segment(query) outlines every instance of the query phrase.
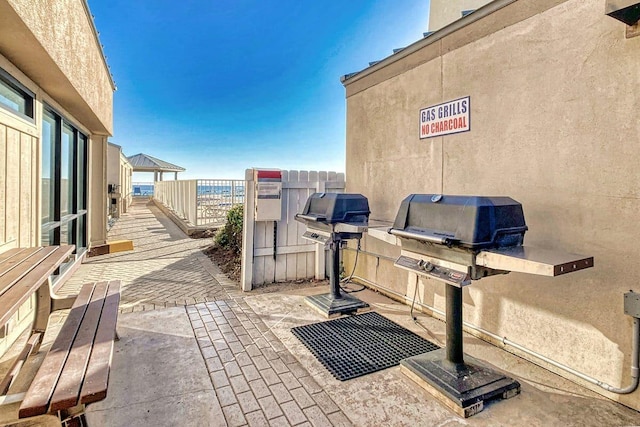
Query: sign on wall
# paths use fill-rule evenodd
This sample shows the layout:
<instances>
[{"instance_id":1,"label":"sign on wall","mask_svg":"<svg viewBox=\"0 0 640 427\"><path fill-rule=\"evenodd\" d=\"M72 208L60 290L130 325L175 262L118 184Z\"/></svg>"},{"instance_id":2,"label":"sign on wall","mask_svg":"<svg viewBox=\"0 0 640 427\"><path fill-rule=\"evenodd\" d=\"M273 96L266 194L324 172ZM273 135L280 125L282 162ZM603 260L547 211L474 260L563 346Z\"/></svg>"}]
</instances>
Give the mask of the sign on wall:
<instances>
[{"instance_id":1,"label":"sign on wall","mask_svg":"<svg viewBox=\"0 0 640 427\"><path fill-rule=\"evenodd\" d=\"M424 109L420 110L420 139L428 138L470 131L470 96L465 97L428 107Z\"/></svg>"}]
</instances>

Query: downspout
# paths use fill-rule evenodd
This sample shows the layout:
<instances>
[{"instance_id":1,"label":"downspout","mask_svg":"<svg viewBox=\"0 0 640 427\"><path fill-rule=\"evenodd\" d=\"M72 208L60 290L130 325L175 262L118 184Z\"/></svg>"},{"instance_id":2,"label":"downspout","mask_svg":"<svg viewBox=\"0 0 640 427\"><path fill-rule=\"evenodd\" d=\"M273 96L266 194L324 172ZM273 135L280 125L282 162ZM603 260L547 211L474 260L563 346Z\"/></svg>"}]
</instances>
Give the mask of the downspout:
<instances>
[{"instance_id":1,"label":"downspout","mask_svg":"<svg viewBox=\"0 0 640 427\"><path fill-rule=\"evenodd\" d=\"M510 346L560 369L570 373L590 383L598 386L610 392L618 394L629 394L633 392L637 389L640 382L640 320L634 316L631 368L631 376L632 382L628 387L622 388L614 387L578 371L570 367L553 360L541 354L520 345L510 340L505 337L501 337L491 332L474 325L463 321L463 325L468 328L490 337L496 341L502 342L506 346ZM382 291L396 296L400 299L405 300L406 296L399 293L391 289L356 275L352 278L360 281ZM445 313L437 308L424 304L420 302L416 302L416 304L446 318ZM380 257L388 258L385 255Z\"/></svg>"}]
</instances>

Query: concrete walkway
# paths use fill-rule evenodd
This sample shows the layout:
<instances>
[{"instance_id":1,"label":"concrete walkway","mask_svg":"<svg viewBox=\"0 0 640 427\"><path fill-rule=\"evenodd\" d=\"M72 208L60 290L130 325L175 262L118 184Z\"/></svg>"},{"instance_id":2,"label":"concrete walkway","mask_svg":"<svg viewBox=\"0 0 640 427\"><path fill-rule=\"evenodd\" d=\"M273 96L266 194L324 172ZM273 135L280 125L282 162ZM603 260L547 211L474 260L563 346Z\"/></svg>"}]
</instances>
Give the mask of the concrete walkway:
<instances>
[{"instance_id":1,"label":"concrete walkway","mask_svg":"<svg viewBox=\"0 0 640 427\"><path fill-rule=\"evenodd\" d=\"M129 212L120 219L109 232L109 240L129 239L134 241L134 251L116 253L88 259L63 287L62 291L71 291L83 283L89 281L118 278L123 280L124 284L122 295L122 312L145 311L161 308L190 305L202 302L229 299L231 295L240 296L237 285L226 278L214 264L202 253L202 249L212 243L212 239L190 239L148 199L137 199L130 208Z\"/></svg>"},{"instance_id":2,"label":"concrete walkway","mask_svg":"<svg viewBox=\"0 0 640 427\"><path fill-rule=\"evenodd\" d=\"M324 287L301 289L290 286L276 293L242 293L200 252L212 239L191 240L148 201L136 201L129 213L119 220L110 233L110 239L128 238L134 240L135 251L90 258L73 276L63 289L69 291L89 280L121 278L124 282L118 329L120 339L116 345L107 400L88 406L87 416L91 426L289 426L397 426L621 426L640 425L639 413L600 396L506 352L469 336L465 336L465 351L508 372L522 383L522 393L514 398L488 405L483 412L467 420L457 417L415 384L402 375L396 367L344 382L336 381L290 332L291 327L324 320L304 304L304 295L326 292ZM444 340L444 324L427 316L420 316L417 324L408 316L408 308L371 291L357 294L371 304L375 311L441 345Z\"/></svg>"}]
</instances>

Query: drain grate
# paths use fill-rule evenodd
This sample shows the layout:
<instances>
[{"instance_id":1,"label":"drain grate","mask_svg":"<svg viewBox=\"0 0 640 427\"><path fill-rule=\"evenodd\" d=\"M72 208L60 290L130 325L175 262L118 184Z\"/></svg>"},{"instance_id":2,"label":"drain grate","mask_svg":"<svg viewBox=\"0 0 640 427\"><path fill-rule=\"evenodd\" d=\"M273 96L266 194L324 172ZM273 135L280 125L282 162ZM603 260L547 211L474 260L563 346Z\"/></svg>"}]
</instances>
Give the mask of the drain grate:
<instances>
[{"instance_id":1,"label":"drain grate","mask_svg":"<svg viewBox=\"0 0 640 427\"><path fill-rule=\"evenodd\" d=\"M292 332L314 355L329 371L337 379L343 381L371 373L397 365L402 359L439 349L440 347L375 312L370 312L363 314L292 328Z\"/></svg>"}]
</instances>

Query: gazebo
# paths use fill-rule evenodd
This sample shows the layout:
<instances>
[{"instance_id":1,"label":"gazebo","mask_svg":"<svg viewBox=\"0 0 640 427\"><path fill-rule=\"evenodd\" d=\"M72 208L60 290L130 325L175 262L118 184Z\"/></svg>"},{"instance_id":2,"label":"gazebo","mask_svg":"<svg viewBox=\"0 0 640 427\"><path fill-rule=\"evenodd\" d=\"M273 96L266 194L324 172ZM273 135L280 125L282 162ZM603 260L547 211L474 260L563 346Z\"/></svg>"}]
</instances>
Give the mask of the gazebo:
<instances>
[{"instance_id":1,"label":"gazebo","mask_svg":"<svg viewBox=\"0 0 640 427\"><path fill-rule=\"evenodd\" d=\"M127 157L133 168L133 172L154 172L154 181L163 181L163 172L174 172L174 178L176 181L178 172L183 172L187 169L142 153Z\"/></svg>"}]
</instances>

